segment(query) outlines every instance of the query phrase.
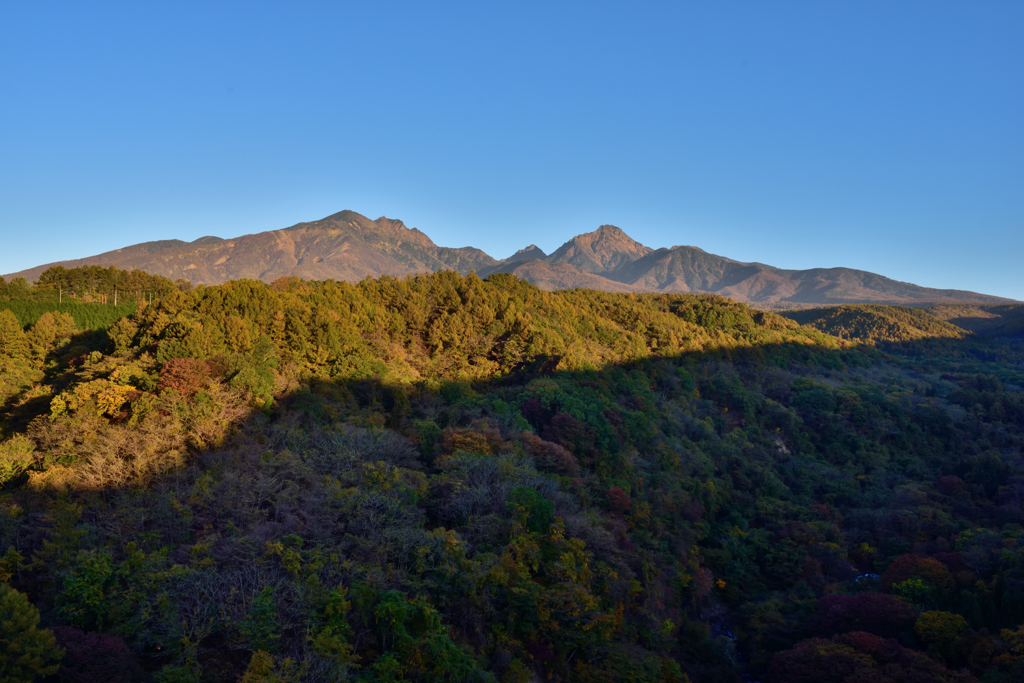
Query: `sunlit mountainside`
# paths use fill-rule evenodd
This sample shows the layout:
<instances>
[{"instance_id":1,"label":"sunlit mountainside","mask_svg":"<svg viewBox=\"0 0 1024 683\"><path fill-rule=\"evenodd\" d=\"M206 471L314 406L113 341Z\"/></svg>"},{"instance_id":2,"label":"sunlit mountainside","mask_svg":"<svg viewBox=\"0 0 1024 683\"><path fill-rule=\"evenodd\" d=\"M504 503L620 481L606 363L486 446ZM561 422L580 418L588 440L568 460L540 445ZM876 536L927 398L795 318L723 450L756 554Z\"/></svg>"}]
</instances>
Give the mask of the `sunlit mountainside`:
<instances>
[{"instance_id":1,"label":"sunlit mountainside","mask_svg":"<svg viewBox=\"0 0 1024 683\"><path fill-rule=\"evenodd\" d=\"M456 248L438 247L420 230L407 228L401 221L382 217L374 221L352 211L342 211L319 221L303 223L285 229L227 239L204 237L190 243L174 240L145 243L61 264L66 267L97 265L138 270L198 284L215 284L243 277L271 282L281 277L358 281L366 277L399 276L450 269L464 276L474 270L481 278L497 271L514 274L546 290L584 287L613 292L712 293L769 308L829 304L862 303L903 304L943 303L999 304L1012 300L972 292L927 288L848 268L819 268L807 270L785 270L758 263L742 263L689 246L653 249L636 242L615 226L606 225L593 232L575 236L550 255L532 245L501 261L471 247ZM9 280L21 276L32 281L52 263L5 276Z\"/></svg>"}]
</instances>

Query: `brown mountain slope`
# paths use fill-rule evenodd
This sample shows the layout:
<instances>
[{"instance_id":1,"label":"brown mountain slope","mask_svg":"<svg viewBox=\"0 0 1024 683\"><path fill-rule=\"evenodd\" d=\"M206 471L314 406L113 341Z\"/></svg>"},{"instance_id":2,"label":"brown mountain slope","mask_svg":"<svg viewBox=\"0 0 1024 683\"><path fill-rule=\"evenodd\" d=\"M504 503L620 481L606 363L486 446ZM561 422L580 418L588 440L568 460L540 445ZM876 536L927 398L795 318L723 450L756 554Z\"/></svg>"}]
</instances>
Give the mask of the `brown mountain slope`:
<instances>
[{"instance_id":1,"label":"brown mountain slope","mask_svg":"<svg viewBox=\"0 0 1024 683\"><path fill-rule=\"evenodd\" d=\"M742 263L689 246L653 250L639 243L615 226L603 225L598 230L573 237L549 256L533 244L500 262L478 249L437 247L422 231L407 228L401 221L382 217L374 221L352 211L343 211L318 221L298 224L289 228L228 239L207 236L190 243L174 240L145 243L75 261L60 262L63 266L98 265L140 270L208 285L242 277L272 281L283 276L354 281L384 275L400 276L452 268L464 275L474 269L482 278L493 272L512 272L544 289L589 288L620 292L646 291L714 293L766 308L789 308L828 304L1002 304L1014 301L966 291L931 289L848 268L785 270L759 263ZM6 276L32 280L53 263Z\"/></svg>"},{"instance_id":2,"label":"brown mountain slope","mask_svg":"<svg viewBox=\"0 0 1024 683\"><path fill-rule=\"evenodd\" d=\"M917 304L930 302L939 303L966 301L993 303L1008 302L1013 300L961 290L929 288L895 280L870 272L846 268L820 268L798 271L776 271L799 285L795 293L787 301L802 303L852 303L857 302L891 304Z\"/></svg>"},{"instance_id":3,"label":"brown mountain slope","mask_svg":"<svg viewBox=\"0 0 1024 683\"><path fill-rule=\"evenodd\" d=\"M582 271L604 275L622 266L645 256L653 250L635 241L619 228L611 225L601 225L598 230L576 236L567 242L545 259L550 263L555 264L567 263Z\"/></svg>"},{"instance_id":4,"label":"brown mountain slope","mask_svg":"<svg viewBox=\"0 0 1024 683\"><path fill-rule=\"evenodd\" d=\"M612 279L639 285L654 290L687 292L692 291L711 291L736 285L747 279L756 277L760 272L771 272L758 264L746 264L710 254L696 247L674 247L654 251L644 257L626 264L606 276ZM786 278L777 278L781 282Z\"/></svg>"},{"instance_id":5,"label":"brown mountain slope","mask_svg":"<svg viewBox=\"0 0 1024 683\"><path fill-rule=\"evenodd\" d=\"M743 263L705 252L699 248L686 246L658 250L603 275L613 280L637 286L643 289L670 292L707 292L769 307L784 307L796 304L838 304L855 303L910 304L960 302L964 301L998 303L1011 300L965 291L927 288L894 280L869 272L845 268L797 270L784 270L758 263Z\"/></svg>"},{"instance_id":6,"label":"brown mountain slope","mask_svg":"<svg viewBox=\"0 0 1024 683\"><path fill-rule=\"evenodd\" d=\"M298 224L289 228L227 239L205 237L190 243L174 240L141 244L75 261L61 262L63 266L99 265L142 270L176 279L183 278L194 283L215 284L242 277L270 281L283 276L295 276L307 279L332 279L354 281L386 274L398 276L447 269L456 270L463 274L496 264L495 260L479 249L438 247L422 231L407 228L401 221L382 217L373 221L355 212L344 211L318 221ZM33 280L53 263L9 275Z\"/></svg>"}]
</instances>

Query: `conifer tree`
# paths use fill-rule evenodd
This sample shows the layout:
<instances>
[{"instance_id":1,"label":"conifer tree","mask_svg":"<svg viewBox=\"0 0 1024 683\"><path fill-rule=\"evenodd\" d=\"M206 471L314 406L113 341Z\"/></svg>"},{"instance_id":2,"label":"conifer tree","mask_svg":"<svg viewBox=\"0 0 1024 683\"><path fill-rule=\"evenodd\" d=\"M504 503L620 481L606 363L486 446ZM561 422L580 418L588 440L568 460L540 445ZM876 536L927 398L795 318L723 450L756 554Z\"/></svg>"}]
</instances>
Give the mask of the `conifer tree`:
<instances>
[{"instance_id":1,"label":"conifer tree","mask_svg":"<svg viewBox=\"0 0 1024 683\"><path fill-rule=\"evenodd\" d=\"M31 683L38 677L56 674L63 651L56 647L54 634L48 630L38 628L39 612L28 600L25 595L5 584L0 584L0 680L10 683Z\"/></svg>"}]
</instances>

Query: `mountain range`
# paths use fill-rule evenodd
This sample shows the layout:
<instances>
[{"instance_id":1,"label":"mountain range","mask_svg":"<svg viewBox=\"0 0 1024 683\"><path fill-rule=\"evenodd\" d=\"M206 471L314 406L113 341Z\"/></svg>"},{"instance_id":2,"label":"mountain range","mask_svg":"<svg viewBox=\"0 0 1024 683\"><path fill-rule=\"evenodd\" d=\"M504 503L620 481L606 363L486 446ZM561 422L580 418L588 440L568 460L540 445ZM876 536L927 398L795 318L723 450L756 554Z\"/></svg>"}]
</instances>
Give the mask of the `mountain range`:
<instances>
[{"instance_id":1,"label":"mountain range","mask_svg":"<svg viewBox=\"0 0 1024 683\"><path fill-rule=\"evenodd\" d=\"M1014 300L960 290L926 288L865 271L846 268L782 269L759 263L740 262L689 246L653 249L634 240L618 227L604 224L593 232L577 235L549 255L533 244L500 261L473 247L453 248L437 246L426 234L399 221L383 217L373 220L352 211L342 211L318 221L301 223L288 228L231 238L203 237L192 242L169 240L142 243L82 259L47 264L4 276L32 280L52 265L71 267L95 265L141 270L198 284L215 284L244 277L268 282L284 277L354 281L384 275L399 276L450 269L465 275L474 270L482 278L494 273L511 273L544 289L587 288L616 292L672 292L713 293L767 308L788 308L815 305L859 303L911 304L1008 303Z\"/></svg>"}]
</instances>

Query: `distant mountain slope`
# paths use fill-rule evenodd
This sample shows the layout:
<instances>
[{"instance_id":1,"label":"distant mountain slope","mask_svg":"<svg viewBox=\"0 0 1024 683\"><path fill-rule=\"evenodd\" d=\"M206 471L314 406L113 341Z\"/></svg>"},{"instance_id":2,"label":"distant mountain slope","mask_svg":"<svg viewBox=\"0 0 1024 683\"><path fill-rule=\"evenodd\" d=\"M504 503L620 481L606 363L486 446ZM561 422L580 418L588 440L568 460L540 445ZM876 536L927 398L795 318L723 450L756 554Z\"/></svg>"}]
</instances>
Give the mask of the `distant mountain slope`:
<instances>
[{"instance_id":1,"label":"distant mountain slope","mask_svg":"<svg viewBox=\"0 0 1024 683\"><path fill-rule=\"evenodd\" d=\"M711 254L693 246L679 246L653 250L637 242L615 226L606 225L593 232L574 237L543 260L561 266L556 272L535 265L515 273L544 289L565 288L564 282L588 282L583 286L610 291L646 291L712 293L768 308L786 308L798 305L861 303L897 304L953 303L961 302L999 303L1011 300L970 292L932 289L897 281L873 273L846 268L785 270L759 263L746 263ZM505 267L506 261L491 271L516 272Z\"/></svg>"},{"instance_id":2,"label":"distant mountain slope","mask_svg":"<svg viewBox=\"0 0 1024 683\"><path fill-rule=\"evenodd\" d=\"M938 337L960 339L970 335L968 331L934 316L923 309L900 306L870 305L845 305L797 311L783 311L779 313L801 324L810 326L822 332L848 340L866 343L889 342L899 342Z\"/></svg>"},{"instance_id":3,"label":"distant mountain slope","mask_svg":"<svg viewBox=\"0 0 1024 683\"><path fill-rule=\"evenodd\" d=\"M498 262L477 248L440 248L418 229L409 229L400 221L382 217L374 221L352 211L343 211L318 221L298 224L289 228L228 239L205 237L190 243L175 240L145 243L83 259L59 263L64 266L99 265L143 270L175 279L182 278L194 283L213 284L241 278L271 281L283 276L294 276L306 279L332 279L354 281L386 274L397 276L451 269L463 274L494 265ZM9 275L33 280L52 263Z\"/></svg>"},{"instance_id":4,"label":"distant mountain slope","mask_svg":"<svg viewBox=\"0 0 1024 683\"><path fill-rule=\"evenodd\" d=\"M624 265L649 254L653 250L635 241L619 228L611 225L602 225L594 232L578 235L568 241L546 259L549 263L570 265L582 271L604 275Z\"/></svg>"},{"instance_id":5,"label":"distant mountain slope","mask_svg":"<svg viewBox=\"0 0 1024 683\"><path fill-rule=\"evenodd\" d=\"M649 291L628 284L616 282L598 275L582 271L568 264L551 264L539 259L529 259L508 262L488 270L485 274L498 273L509 273L534 284L541 289L549 291L561 289L594 289L611 292L636 292Z\"/></svg>"},{"instance_id":6,"label":"distant mountain slope","mask_svg":"<svg viewBox=\"0 0 1024 683\"><path fill-rule=\"evenodd\" d=\"M349 210L325 218L283 229L228 239L204 237L190 243L174 240L145 243L83 259L59 263L65 266L98 265L141 270L175 279L182 278L195 283L214 284L244 277L270 282L283 276L354 281L382 275L399 276L450 269L464 275L474 270L482 277L497 272L514 273L543 289L588 288L617 292L673 292L714 293L765 308L794 308L804 306L870 303L926 305L947 304L989 305L1015 303L1011 300L965 291L926 288L850 268L820 268L805 270L786 270L759 263L745 263L709 253L692 246L652 249L634 240L617 226L607 225L572 238L549 255L533 244L498 262L479 249L438 247L420 230L407 228L401 221L382 217L374 221ZM53 263L6 276L32 280Z\"/></svg>"},{"instance_id":7,"label":"distant mountain slope","mask_svg":"<svg viewBox=\"0 0 1024 683\"><path fill-rule=\"evenodd\" d=\"M607 274L611 279L636 285L652 290L683 292L714 291L736 285L759 274L764 267L757 264L745 264L707 253L698 248L685 246L654 251ZM742 300L750 298L746 292L734 298ZM785 281L785 278L769 278L773 280Z\"/></svg>"},{"instance_id":8,"label":"distant mountain slope","mask_svg":"<svg viewBox=\"0 0 1024 683\"><path fill-rule=\"evenodd\" d=\"M556 271L543 269L535 264L528 269L510 267L509 260L482 272L512 272L544 289L557 289L569 286L582 286L609 291L644 291L713 293L769 308L787 308L796 305L812 305L856 303L913 304L971 302L984 303L1001 303L1009 300L971 292L927 288L894 280L869 272L845 268L785 270L759 263L745 263L708 253L696 247L686 246L644 251L631 246L637 244L618 229L606 226L598 231L577 237L543 260L561 267ZM619 266L601 269L601 262ZM584 284L564 285L565 281Z\"/></svg>"}]
</instances>

